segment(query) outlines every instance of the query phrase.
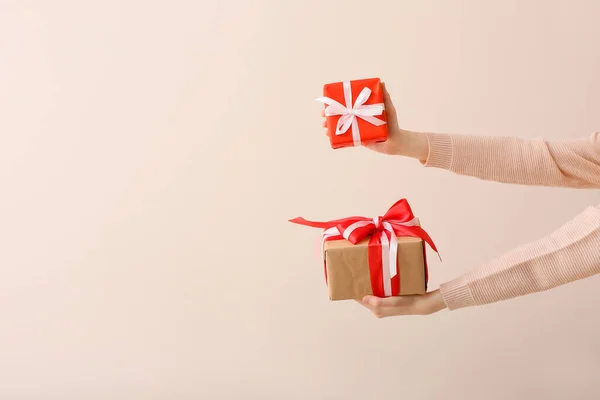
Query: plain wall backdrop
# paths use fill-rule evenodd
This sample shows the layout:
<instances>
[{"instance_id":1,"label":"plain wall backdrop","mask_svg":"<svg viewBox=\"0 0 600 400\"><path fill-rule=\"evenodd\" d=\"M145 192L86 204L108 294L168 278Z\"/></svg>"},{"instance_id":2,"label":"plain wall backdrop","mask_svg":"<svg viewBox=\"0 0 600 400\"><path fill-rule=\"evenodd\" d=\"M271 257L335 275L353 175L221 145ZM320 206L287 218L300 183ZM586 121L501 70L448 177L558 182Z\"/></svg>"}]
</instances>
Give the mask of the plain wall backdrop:
<instances>
[{"instance_id":1,"label":"plain wall backdrop","mask_svg":"<svg viewBox=\"0 0 600 400\"><path fill-rule=\"evenodd\" d=\"M442 252L443 264L430 255L431 289L523 243L542 237L600 199L599 192L500 185L423 168L418 162L356 149L331 150L320 126L318 97L325 82L377 76L386 81L405 129L437 132L565 139L587 136L600 128L600 1L441 1L258 0L168 1L54 1L0 0L0 397L4 399L489 399L600 399L600 279L596 277L547 292L492 305L423 317L377 319L354 302L329 302L317 249L319 231L288 224L287 219L300 215L313 219L382 214L397 198L406 197Z\"/></svg>"}]
</instances>

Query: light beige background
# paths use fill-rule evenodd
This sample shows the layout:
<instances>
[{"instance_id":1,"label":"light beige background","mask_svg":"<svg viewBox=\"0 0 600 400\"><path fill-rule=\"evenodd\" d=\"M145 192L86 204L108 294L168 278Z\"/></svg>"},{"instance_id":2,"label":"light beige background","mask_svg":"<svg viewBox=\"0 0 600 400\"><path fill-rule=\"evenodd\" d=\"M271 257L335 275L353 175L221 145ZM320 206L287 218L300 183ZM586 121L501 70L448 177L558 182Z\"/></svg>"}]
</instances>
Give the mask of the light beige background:
<instances>
[{"instance_id":1,"label":"light beige background","mask_svg":"<svg viewBox=\"0 0 600 400\"><path fill-rule=\"evenodd\" d=\"M360 149L330 150L320 128L319 105L313 101L327 81L377 76L386 80L407 129L486 135L559 138L583 137L600 128L600 1L592 1L126 1L0 1L0 398L14 399L599 399L600 353L599 279L595 278L518 300L423 318L376 319L354 302L329 303L316 248L319 232L285 222L296 215L326 219L354 214L377 215L402 196L407 198L440 247L445 263L431 262L432 288L518 245L547 234L591 204L600 203L598 192L503 186L426 169L411 160L383 157Z\"/></svg>"}]
</instances>

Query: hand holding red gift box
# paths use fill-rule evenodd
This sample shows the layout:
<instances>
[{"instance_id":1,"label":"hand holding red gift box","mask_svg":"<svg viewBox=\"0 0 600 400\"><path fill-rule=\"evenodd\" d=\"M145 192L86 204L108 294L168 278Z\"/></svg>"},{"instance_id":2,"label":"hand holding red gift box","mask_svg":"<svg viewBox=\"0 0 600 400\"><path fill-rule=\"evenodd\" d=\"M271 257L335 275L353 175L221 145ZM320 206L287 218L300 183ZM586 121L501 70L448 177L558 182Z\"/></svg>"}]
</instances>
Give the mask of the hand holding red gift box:
<instances>
[{"instance_id":1,"label":"hand holding red gift box","mask_svg":"<svg viewBox=\"0 0 600 400\"><path fill-rule=\"evenodd\" d=\"M335 148L366 145L387 140L388 134L382 86L379 78L339 82L325 85L323 91L324 96L316 100L326 104L325 115L328 119L328 129L331 146Z\"/></svg>"}]
</instances>

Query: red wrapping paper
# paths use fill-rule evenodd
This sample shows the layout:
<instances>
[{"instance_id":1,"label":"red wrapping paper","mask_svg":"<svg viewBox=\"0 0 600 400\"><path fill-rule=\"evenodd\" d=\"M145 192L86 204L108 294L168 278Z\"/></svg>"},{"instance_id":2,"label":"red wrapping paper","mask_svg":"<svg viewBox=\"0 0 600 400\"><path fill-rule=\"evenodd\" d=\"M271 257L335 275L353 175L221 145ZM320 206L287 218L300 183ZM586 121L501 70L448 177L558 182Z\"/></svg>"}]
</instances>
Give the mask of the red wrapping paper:
<instances>
[{"instance_id":1,"label":"red wrapping paper","mask_svg":"<svg viewBox=\"0 0 600 400\"><path fill-rule=\"evenodd\" d=\"M338 123L342 115L333 115L327 116L328 135L330 139L331 147L335 149L340 148L371 144L372 143L385 141L388 137L387 122L384 108L381 114L367 117L367 119L377 118L383 122L378 126L360 117L358 112L355 118L356 122L346 132L335 134L338 129ZM383 105L384 100L382 86L379 78L372 78L359 80L350 81L348 85L351 91L351 105L354 106L361 93L366 88L370 89L370 94L366 101L363 102L364 106ZM348 107L344 84L349 82L338 82L324 85L323 92L324 97L332 99L336 101L347 108ZM358 136L355 132L358 127ZM357 136L361 138L357 141Z\"/></svg>"}]
</instances>

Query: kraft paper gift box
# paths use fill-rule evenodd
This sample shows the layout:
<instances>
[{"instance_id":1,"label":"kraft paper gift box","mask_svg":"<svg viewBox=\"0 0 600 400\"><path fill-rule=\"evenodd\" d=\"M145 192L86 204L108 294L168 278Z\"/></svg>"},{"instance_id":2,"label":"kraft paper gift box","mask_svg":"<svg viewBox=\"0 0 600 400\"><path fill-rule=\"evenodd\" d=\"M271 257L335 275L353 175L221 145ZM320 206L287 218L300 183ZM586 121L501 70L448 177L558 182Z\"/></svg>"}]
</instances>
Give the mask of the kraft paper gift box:
<instances>
[{"instance_id":1,"label":"kraft paper gift box","mask_svg":"<svg viewBox=\"0 0 600 400\"><path fill-rule=\"evenodd\" d=\"M335 149L345 147L359 146L387 140L388 133L382 86L379 78L366 79L324 84L323 97L316 99L325 104L325 111L331 147Z\"/></svg>"},{"instance_id":2,"label":"kraft paper gift box","mask_svg":"<svg viewBox=\"0 0 600 400\"><path fill-rule=\"evenodd\" d=\"M369 239L365 239L355 245L346 240L327 241L324 246L324 250L329 296L330 300L337 300L360 299L367 295L372 295L373 291L369 266ZM397 237L398 246L397 257L398 275L391 279L391 285L399 287L398 295L424 294L427 290L427 272L424 243L422 239L413 237Z\"/></svg>"},{"instance_id":3,"label":"kraft paper gift box","mask_svg":"<svg viewBox=\"0 0 600 400\"><path fill-rule=\"evenodd\" d=\"M426 243L437 253L435 245L414 215L407 201L403 199L393 205L384 216L373 219L362 217L352 217L324 222L312 222L299 217L290 221L294 223L324 229L322 240L325 274L330 300L341 300L358 299L371 294L381 297L418 294L426 294L428 277L426 254Z\"/></svg>"}]
</instances>

